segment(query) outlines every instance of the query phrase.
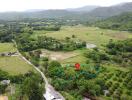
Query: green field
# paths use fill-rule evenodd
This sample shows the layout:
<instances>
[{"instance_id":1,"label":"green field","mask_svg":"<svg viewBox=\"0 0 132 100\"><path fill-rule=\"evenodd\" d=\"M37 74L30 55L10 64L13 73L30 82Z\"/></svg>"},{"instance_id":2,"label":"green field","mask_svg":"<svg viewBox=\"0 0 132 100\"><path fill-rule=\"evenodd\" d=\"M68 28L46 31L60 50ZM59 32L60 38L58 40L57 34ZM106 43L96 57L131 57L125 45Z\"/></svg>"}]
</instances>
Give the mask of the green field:
<instances>
[{"instance_id":1,"label":"green field","mask_svg":"<svg viewBox=\"0 0 132 100\"><path fill-rule=\"evenodd\" d=\"M108 43L107 42L111 39L116 40L120 40L128 38L132 38L132 35L130 33L126 32L116 31L112 30L102 29L95 27L87 27L83 26L79 25L81 26L77 25L79 26L63 26L60 31L51 32L43 31L44 30L40 31L34 31L34 35L33 33L32 37L35 38L38 36L46 36L51 37L62 40L63 39L65 39L65 37L71 37L72 39L72 35L74 35L77 37L73 39L75 40L81 40L86 41L86 42L95 44L99 46L102 44Z\"/></svg>"},{"instance_id":2,"label":"green field","mask_svg":"<svg viewBox=\"0 0 132 100\"><path fill-rule=\"evenodd\" d=\"M23 74L29 71L29 70L33 70L32 66L27 63L21 58L18 56L14 56L8 57L10 56L6 57L0 57L0 69L1 69L7 72L12 75L21 74ZM0 43L0 53L5 52L13 52L17 51L17 50L12 43Z\"/></svg>"},{"instance_id":3,"label":"green field","mask_svg":"<svg viewBox=\"0 0 132 100\"><path fill-rule=\"evenodd\" d=\"M73 40L79 40L86 41L88 43L96 44L97 46L102 47L101 44L105 44L109 42L110 39L112 39L116 41L119 40L123 40L128 38L132 38L132 37L131 33L122 31L118 31L105 29L101 29L96 27L88 27L80 25L76 26L62 26L60 31L46 31L44 30L34 31L32 35L30 36L33 38L37 38L37 36L46 36L55 38L60 40L64 40L66 37L70 37ZM86 51L86 49L84 50L82 50L72 51L78 54L79 55L75 56L62 60L61 59L61 63L65 64L66 63L73 63L78 62L82 63L86 61L85 57L83 55L84 51ZM75 35L76 37L77 38L72 38L72 35Z\"/></svg>"},{"instance_id":4,"label":"green field","mask_svg":"<svg viewBox=\"0 0 132 100\"><path fill-rule=\"evenodd\" d=\"M5 52L15 52L16 50L16 49L12 43L0 43L0 53Z\"/></svg>"},{"instance_id":5,"label":"green field","mask_svg":"<svg viewBox=\"0 0 132 100\"><path fill-rule=\"evenodd\" d=\"M0 57L0 69L1 69L5 71L12 75L21 74L23 74L31 70L34 70L32 66L27 63L21 58L18 56L15 56L11 57Z\"/></svg>"}]
</instances>

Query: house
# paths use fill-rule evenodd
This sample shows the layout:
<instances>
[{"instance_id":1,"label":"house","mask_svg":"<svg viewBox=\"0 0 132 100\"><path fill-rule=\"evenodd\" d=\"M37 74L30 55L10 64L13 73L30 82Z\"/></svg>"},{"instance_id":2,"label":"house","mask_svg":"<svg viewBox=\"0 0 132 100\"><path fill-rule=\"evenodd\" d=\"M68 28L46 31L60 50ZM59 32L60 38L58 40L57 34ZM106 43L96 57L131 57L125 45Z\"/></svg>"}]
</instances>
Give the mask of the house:
<instances>
[{"instance_id":1,"label":"house","mask_svg":"<svg viewBox=\"0 0 132 100\"><path fill-rule=\"evenodd\" d=\"M2 85L9 85L10 84L10 80L4 80L0 82Z\"/></svg>"}]
</instances>

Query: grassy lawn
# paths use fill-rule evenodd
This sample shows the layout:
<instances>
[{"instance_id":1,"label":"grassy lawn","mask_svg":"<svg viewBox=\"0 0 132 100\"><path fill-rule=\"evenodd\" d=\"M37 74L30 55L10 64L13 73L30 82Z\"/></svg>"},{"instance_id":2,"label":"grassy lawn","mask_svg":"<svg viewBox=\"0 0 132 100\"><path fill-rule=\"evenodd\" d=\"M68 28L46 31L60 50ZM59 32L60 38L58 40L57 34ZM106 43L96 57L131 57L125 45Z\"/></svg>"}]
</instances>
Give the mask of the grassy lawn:
<instances>
[{"instance_id":1,"label":"grassy lawn","mask_svg":"<svg viewBox=\"0 0 132 100\"><path fill-rule=\"evenodd\" d=\"M0 53L5 52L15 52L16 50L16 49L12 43L0 43Z\"/></svg>"},{"instance_id":2,"label":"grassy lawn","mask_svg":"<svg viewBox=\"0 0 132 100\"><path fill-rule=\"evenodd\" d=\"M8 73L12 75L23 74L31 70L34 70L32 66L27 63L21 58L17 56L13 56L15 57L0 57L0 69L1 69L8 72Z\"/></svg>"},{"instance_id":3,"label":"grassy lawn","mask_svg":"<svg viewBox=\"0 0 132 100\"><path fill-rule=\"evenodd\" d=\"M99 46L102 44L104 44L108 42L110 40L108 39L120 40L128 38L132 38L132 35L130 33L126 32L117 31L104 29L100 29L95 27L91 27L79 26L63 26L60 31L51 32L41 31L35 31L33 35L31 36L34 38L36 38L38 36L43 36L41 35L45 36L52 37L62 40L63 39L65 39L65 37L72 37L72 35L76 35L76 39L75 37L74 40L83 40L88 42L89 43L93 43Z\"/></svg>"}]
</instances>

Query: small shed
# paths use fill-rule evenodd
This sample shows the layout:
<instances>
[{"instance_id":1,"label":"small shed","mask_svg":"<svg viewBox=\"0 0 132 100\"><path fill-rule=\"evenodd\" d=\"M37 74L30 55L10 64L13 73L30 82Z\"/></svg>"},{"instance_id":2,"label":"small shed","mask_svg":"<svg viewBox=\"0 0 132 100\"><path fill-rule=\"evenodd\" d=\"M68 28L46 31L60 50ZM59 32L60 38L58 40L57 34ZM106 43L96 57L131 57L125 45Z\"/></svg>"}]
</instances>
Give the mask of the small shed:
<instances>
[{"instance_id":1,"label":"small shed","mask_svg":"<svg viewBox=\"0 0 132 100\"><path fill-rule=\"evenodd\" d=\"M87 49L89 49L97 47L95 44L93 44L87 43L86 46Z\"/></svg>"}]
</instances>

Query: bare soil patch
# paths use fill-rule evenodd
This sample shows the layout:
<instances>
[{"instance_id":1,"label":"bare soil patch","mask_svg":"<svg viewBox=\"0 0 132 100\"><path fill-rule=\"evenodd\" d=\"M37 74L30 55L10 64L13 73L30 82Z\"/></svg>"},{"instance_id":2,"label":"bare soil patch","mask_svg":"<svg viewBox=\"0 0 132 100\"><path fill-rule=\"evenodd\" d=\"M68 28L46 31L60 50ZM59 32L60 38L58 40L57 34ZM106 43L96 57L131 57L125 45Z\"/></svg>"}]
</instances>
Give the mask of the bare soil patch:
<instances>
[{"instance_id":1,"label":"bare soil patch","mask_svg":"<svg viewBox=\"0 0 132 100\"><path fill-rule=\"evenodd\" d=\"M8 97L6 96L0 96L0 100L8 100Z\"/></svg>"},{"instance_id":2,"label":"bare soil patch","mask_svg":"<svg viewBox=\"0 0 132 100\"><path fill-rule=\"evenodd\" d=\"M60 60L58 61L64 60L68 58L70 58L78 55L79 54L73 51L71 52L57 52L45 50L42 50L41 58L42 57L49 57L50 60Z\"/></svg>"}]
</instances>

